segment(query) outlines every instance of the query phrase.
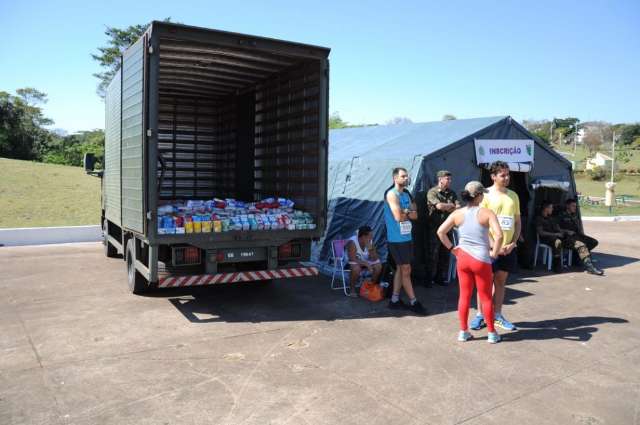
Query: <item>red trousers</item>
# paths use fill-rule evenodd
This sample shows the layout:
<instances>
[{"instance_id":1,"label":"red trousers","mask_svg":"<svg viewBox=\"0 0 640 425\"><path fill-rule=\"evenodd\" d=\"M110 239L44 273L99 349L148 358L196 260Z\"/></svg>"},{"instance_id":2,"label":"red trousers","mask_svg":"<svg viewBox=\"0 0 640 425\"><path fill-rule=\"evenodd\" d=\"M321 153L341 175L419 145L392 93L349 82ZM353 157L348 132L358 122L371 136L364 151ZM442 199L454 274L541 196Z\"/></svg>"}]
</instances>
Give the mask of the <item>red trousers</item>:
<instances>
[{"instance_id":1,"label":"red trousers","mask_svg":"<svg viewBox=\"0 0 640 425\"><path fill-rule=\"evenodd\" d=\"M460 329L464 331L468 330L468 318L470 303L474 286L476 287L479 295L482 306L482 312L489 332L495 332L494 325L494 317L492 296L493 282L493 276L492 267L490 263L481 262L460 248L456 250L457 271L460 291L458 306L458 313L460 324Z\"/></svg>"}]
</instances>

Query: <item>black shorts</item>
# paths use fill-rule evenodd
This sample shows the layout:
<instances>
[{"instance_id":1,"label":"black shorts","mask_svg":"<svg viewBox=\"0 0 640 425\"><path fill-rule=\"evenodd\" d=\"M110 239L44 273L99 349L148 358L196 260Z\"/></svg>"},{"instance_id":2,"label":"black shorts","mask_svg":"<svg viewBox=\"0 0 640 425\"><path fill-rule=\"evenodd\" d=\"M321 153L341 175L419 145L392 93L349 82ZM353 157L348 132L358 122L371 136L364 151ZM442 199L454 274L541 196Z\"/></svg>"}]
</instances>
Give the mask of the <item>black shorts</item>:
<instances>
[{"instance_id":1,"label":"black shorts","mask_svg":"<svg viewBox=\"0 0 640 425\"><path fill-rule=\"evenodd\" d=\"M413 259L413 245L411 241L406 242L388 242L388 249L390 254L397 265L403 265L410 264Z\"/></svg>"},{"instance_id":2,"label":"black shorts","mask_svg":"<svg viewBox=\"0 0 640 425\"><path fill-rule=\"evenodd\" d=\"M499 271L503 271L511 273L517 271L517 252L515 248L511 252L511 253L505 256L501 255L493 262L492 267L494 272Z\"/></svg>"}]
</instances>

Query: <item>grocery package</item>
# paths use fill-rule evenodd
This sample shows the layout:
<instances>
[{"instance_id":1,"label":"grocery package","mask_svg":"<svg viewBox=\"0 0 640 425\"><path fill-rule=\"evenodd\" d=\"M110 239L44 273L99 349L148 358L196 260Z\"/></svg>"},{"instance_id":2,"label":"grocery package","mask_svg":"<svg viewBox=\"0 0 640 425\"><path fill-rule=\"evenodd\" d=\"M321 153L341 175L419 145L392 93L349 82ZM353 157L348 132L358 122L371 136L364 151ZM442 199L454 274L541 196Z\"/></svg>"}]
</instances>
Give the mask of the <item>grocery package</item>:
<instances>
[{"instance_id":1,"label":"grocery package","mask_svg":"<svg viewBox=\"0 0 640 425\"><path fill-rule=\"evenodd\" d=\"M294 209L294 202L285 198L269 198L256 202L244 202L229 198L225 199L215 198L211 200L189 200L185 202L167 203L158 207L158 234L206 233L218 233L230 231L292 230L300 230L315 229L316 225L309 213Z\"/></svg>"}]
</instances>

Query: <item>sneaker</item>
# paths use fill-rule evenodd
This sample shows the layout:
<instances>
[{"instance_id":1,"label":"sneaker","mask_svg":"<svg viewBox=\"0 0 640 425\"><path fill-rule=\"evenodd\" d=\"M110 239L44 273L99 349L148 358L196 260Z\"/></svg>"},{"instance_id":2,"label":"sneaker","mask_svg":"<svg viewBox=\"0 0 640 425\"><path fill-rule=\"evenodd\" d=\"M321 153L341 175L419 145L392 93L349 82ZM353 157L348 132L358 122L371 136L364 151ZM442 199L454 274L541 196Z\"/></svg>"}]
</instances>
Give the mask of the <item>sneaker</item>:
<instances>
[{"instance_id":1,"label":"sneaker","mask_svg":"<svg viewBox=\"0 0 640 425\"><path fill-rule=\"evenodd\" d=\"M478 330L485 326L486 326L486 324L484 318L481 314L477 314L474 318L471 323L470 328L474 330Z\"/></svg>"},{"instance_id":2,"label":"sneaker","mask_svg":"<svg viewBox=\"0 0 640 425\"><path fill-rule=\"evenodd\" d=\"M428 312L424 306L418 301L416 301L413 305L409 305L407 308L412 312L415 314L424 316L428 315Z\"/></svg>"},{"instance_id":3,"label":"sneaker","mask_svg":"<svg viewBox=\"0 0 640 425\"><path fill-rule=\"evenodd\" d=\"M505 318L500 314L501 315L496 315L495 318L494 325L508 331L512 331L517 329L515 325L514 325Z\"/></svg>"},{"instance_id":4,"label":"sneaker","mask_svg":"<svg viewBox=\"0 0 640 425\"><path fill-rule=\"evenodd\" d=\"M397 302L389 301L388 308L394 310L403 310L408 308L408 307L400 298Z\"/></svg>"},{"instance_id":5,"label":"sneaker","mask_svg":"<svg viewBox=\"0 0 640 425\"><path fill-rule=\"evenodd\" d=\"M496 332L489 332L488 335L488 341L490 344L494 344L500 342L501 339L498 333Z\"/></svg>"},{"instance_id":6,"label":"sneaker","mask_svg":"<svg viewBox=\"0 0 640 425\"><path fill-rule=\"evenodd\" d=\"M464 342L472 338L472 334L470 332L466 331L460 331L458 335L458 341L463 342Z\"/></svg>"}]
</instances>

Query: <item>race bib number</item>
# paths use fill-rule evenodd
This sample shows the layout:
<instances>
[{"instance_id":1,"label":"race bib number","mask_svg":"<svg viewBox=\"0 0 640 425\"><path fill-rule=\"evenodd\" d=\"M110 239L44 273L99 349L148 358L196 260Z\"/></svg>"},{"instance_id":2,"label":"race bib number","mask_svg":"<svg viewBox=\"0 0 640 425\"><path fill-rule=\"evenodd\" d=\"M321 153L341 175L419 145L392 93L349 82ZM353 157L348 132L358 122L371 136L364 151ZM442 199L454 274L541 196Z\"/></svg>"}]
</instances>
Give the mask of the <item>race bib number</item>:
<instances>
[{"instance_id":1,"label":"race bib number","mask_svg":"<svg viewBox=\"0 0 640 425\"><path fill-rule=\"evenodd\" d=\"M406 235L411 234L412 226L412 225L411 221L403 221L399 223L400 225L400 234L402 235Z\"/></svg>"},{"instance_id":2,"label":"race bib number","mask_svg":"<svg viewBox=\"0 0 640 425\"><path fill-rule=\"evenodd\" d=\"M514 219L513 217L509 216L497 216L499 224L502 230L509 231L513 229Z\"/></svg>"}]
</instances>

